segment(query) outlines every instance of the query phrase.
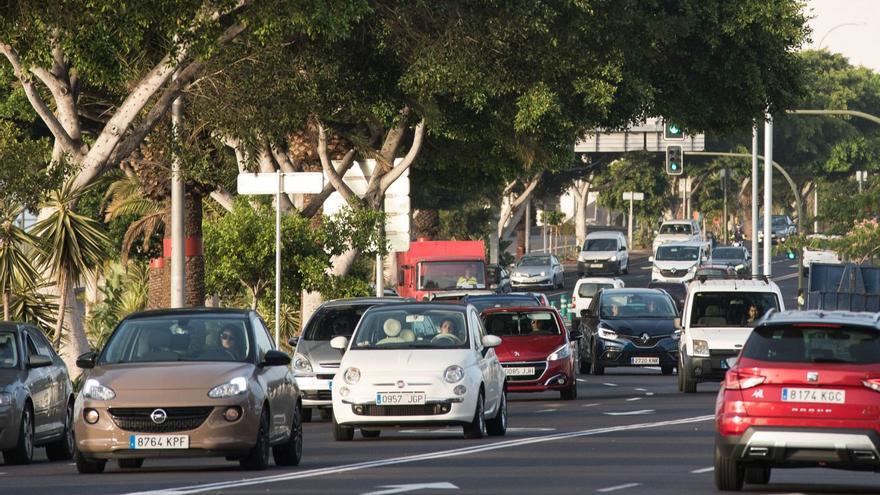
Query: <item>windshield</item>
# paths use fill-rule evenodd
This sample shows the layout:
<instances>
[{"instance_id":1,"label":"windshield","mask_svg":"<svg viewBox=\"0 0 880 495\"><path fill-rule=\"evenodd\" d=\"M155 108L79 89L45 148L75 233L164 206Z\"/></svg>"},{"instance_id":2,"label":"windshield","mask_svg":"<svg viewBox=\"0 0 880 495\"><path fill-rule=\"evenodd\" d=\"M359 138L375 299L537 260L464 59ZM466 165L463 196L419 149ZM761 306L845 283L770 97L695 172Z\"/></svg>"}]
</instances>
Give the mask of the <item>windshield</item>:
<instances>
[{"instance_id":1,"label":"windshield","mask_svg":"<svg viewBox=\"0 0 880 495\"><path fill-rule=\"evenodd\" d=\"M616 292L614 293L605 293L602 298L600 306L600 317L605 319L628 318L672 318L676 317L676 311L670 298L662 293L628 293Z\"/></svg>"},{"instance_id":2,"label":"windshield","mask_svg":"<svg viewBox=\"0 0 880 495\"><path fill-rule=\"evenodd\" d=\"M18 360L19 352L18 352L16 335L12 332L5 331L0 333L0 369L4 369L17 368L19 365Z\"/></svg>"},{"instance_id":3,"label":"windshield","mask_svg":"<svg viewBox=\"0 0 880 495\"><path fill-rule=\"evenodd\" d=\"M584 247L584 251L617 251L617 243L615 239L606 239L598 238L596 239L589 239L585 242Z\"/></svg>"},{"instance_id":4,"label":"windshield","mask_svg":"<svg viewBox=\"0 0 880 495\"><path fill-rule=\"evenodd\" d=\"M399 307L371 311L365 314L354 337L353 350L383 349L396 348L429 349L468 348L468 332L463 311L440 309L431 309L409 306L404 308Z\"/></svg>"},{"instance_id":5,"label":"windshield","mask_svg":"<svg viewBox=\"0 0 880 495\"><path fill-rule=\"evenodd\" d=\"M583 297L588 298L592 297L601 289L613 288L613 284L607 283L581 283L578 288L578 297Z\"/></svg>"},{"instance_id":6,"label":"windshield","mask_svg":"<svg viewBox=\"0 0 880 495\"><path fill-rule=\"evenodd\" d=\"M657 248L655 259L659 261L697 261L699 258L699 247L693 246L681 246L663 245Z\"/></svg>"},{"instance_id":7,"label":"windshield","mask_svg":"<svg viewBox=\"0 0 880 495\"><path fill-rule=\"evenodd\" d=\"M523 267L536 266L550 266L550 256L528 256L522 258L517 266Z\"/></svg>"},{"instance_id":8,"label":"windshield","mask_svg":"<svg viewBox=\"0 0 880 495\"><path fill-rule=\"evenodd\" d=\"M310 321L302 333L303 340L312 341L328 341L337 336L342 336L350 338L361 316L371 305L358 305L356 306L346 306L325 308L319 311Z\"/></svg>"},{"instance_id":9,"label":"windshield","mask_svg":"<svg viewBox=\"0 0 880 495\"><path fill-rule=\"evenodd\" d=\"M736 260L744 260L745 258L743 249L733 248L719 248L714 250L712 255L713 259Z\"/></svg>"},{"instance_id":10,"label":"windshield","mask_svg":"<svg viewBox=\"0 0 880 495\"><path fill-rule=\"evenodd\" d=\"M553 314L548 311L537 311L535 312L497 313L486 315L484 319L484 324L489 334L500 336L524 336L547 335L561 335L561 330Z\"/></svg>"},{"instance_id":11,"label":"windshield","mask_svg":"<svg viewBox=\"0 0 880 495\"><path fill-rule=\"evenodd\" d=\"M822 363L834 363L864 365L880 363L880 334L872 328L868 329L852 326L830 325L824 324L820 327L806 323L787 326L762 327L752 332L743 350L743 357L773 362Z\"/></svg>"},{"instance_id":12,"label":"windshield","mask_svg":"<svg viewBox=\"0 0 880 495\"><path fill-rule=\"evenodd\" d=\"M200 361L226 361L245 362L251 353L252 347L248 321L243 317L227 315L189 315L181 317L169 316L126 320L115 330L101 356L100 362L108 364L138 362Z\"/></svg>"},{"instance_id":13,"label":"windshield","mask_svg":"<svg viewBox=\"0 0 880 495\"><path fill-rule=\"evenodd\" d=\"M447 261L441 262L434 261L419 263L419 290L448 290L460 288L486 288L485 275L485 265L479 261Z\"/></svg>"},{"instance_id":14,"label":"windshield","mask_svg":"<svg viewBox=\"0 0 880 495\"><path fill-rule=\"evenodd\" d=\"M689 235L693 232L690 224L663 224L659 230L659 234L682 235Z\"/></svg>"},{"instance_id":15,"label":"windshield","mask_svg":"<svg viewBox=\"0 0 880 495\"><path fill-rule=\"evenodd\" d=\"M783 216L773 216L771 222L771 227L784 227L788 225L787 217ZM758 223L758 227L759 229L763 227L764 223L763 217L760 217Z\"/></svg>"},{"instance_id":16,"label":"windshield","mask_svg":"<svg viewBox=\"0 0 880 495\"><path fill-rule=\"evenodd\" d=\"M759 318L771 309L779 309L779 305L775 294L766 292L698 292L694 294L690 320L690 327L753 327Z\"/></svg>"},{"instance_id":17,"label":"windshield","mask_svg":"<svg viewBox=\"0 0 880 495\"><path fill-rule=\"evenodd\" d=\"M515 298L505 297L498 297L496 298L490 298L474 300L468 300L477 310L479 312L489 308L525 307L535 307L539 305L536 299L532 297L519 297Z\"/></svg>"}]
</instances>

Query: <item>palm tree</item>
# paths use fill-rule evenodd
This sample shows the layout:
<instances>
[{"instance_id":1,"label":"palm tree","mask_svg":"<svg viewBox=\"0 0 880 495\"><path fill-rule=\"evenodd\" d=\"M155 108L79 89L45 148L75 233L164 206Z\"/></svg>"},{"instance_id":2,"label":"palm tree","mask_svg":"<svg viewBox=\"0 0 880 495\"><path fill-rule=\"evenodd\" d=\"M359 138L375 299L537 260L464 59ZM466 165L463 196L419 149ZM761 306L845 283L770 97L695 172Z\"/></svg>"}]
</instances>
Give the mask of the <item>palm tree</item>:
<instances>
[{"instance_id":1,"label":"palm tree","mask_svg":"<svg viewBox=\"0 0 880 495\"><path fill-rule=\"evenodd\" d=\"M133 175L126 175L113 182L108 188L103 199L102 209L105 213L105 222L125 216L134 216L138 218L131 223L124 234L121 249L121 261L123 265L127 264L128 257L135 240L143 235L143 248L146 252L149 247L151 238L164 224L167 207L167 201L157 201L148 197L144 194L141 182Z\"/></svg>"},{"instance_id":2,"label":"palm tree","mask_svg":"<svg viewBox=\"0 0 880 495\"><path fill-rule=\"evenodd\" d=\"M16 224L16 219L24 210L19 204L9 207L4 203L0 207L0 292L2 292L3 320L10 320L10 295L15 289L16 283L22 283L26 286L30 286L36 283L40 278L32 264L29 252L35 249L35 241L33 237Z\"/></svg>"},{"instance_id":3,"label":"palm tree","mask_svg":"<svg viewBox=\"0 0 880 495\"><path fill-rule=\"evenodd\" d=\"M69 180L59 189L50 192L41 207L52 212L32 227L32 235L38 239L41 249L37 254L38 261L50 271L51 275L55 277L59 296L59 310L55 328L54 341L56 347L60 347L68 297L73 283L80 281L84 274L93 273L103 262L109 241L101 226L96 220L76 212L73 207L78 200L89 188L74 189L73 180ZM83 335L73 335L72 341L77 343L86 342L84 328L73 329Z\"/></svg>"}]
</instances>

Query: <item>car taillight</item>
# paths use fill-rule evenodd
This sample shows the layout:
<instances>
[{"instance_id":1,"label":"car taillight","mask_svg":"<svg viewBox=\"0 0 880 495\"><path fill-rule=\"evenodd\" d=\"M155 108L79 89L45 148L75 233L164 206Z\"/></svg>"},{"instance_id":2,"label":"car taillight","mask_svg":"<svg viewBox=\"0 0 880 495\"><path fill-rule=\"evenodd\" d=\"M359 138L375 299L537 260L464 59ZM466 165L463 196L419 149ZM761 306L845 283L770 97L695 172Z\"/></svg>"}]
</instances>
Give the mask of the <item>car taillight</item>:
<instances>
[{"instance_id":1,"label":"car taillight","mask_svg":"<svg viewBox=\"0 0 880 495\"><path fill-rule=\"evenodd\" d=\"M759 374L755 371L743 370L738 370L734 369L727 372L724 384L725 388L729 390L742 390L752 388L764 383L766 377Z\"/></svg>"},{"instance_id":2,"label":"car taillight","mask_svg":"<svg viewBox=\"0 0 880 495\"><path fill-rule=\"evenodd\" d=\"M863 380L862 383L864 386L878 392L880 392L880 378L870 378L872 379Z\"/></svg>"}]
</instances>

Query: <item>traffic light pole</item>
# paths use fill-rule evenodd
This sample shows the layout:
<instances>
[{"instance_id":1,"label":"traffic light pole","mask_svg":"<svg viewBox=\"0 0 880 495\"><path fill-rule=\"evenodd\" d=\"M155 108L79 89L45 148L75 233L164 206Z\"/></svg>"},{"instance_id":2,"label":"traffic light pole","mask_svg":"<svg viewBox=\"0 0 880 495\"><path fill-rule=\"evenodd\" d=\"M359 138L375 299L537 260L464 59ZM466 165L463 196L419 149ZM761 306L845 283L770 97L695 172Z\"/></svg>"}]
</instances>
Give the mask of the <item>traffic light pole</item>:
<instances>
[{"instance_id":1,"label":"traffic light pole","mask_svg":"<svg viewBox=\"0 0 880 495\"><path fill-rule=\"evenodd\" d=\"M759 246L758 244L757 221L759 212L758 203L758 181L756 180L758 176L758 129L755 125L752 130L752 146L751 193L751 217L752 221L751 230L752 276L758 275L759 271L758 263L759 259L757 254Z\"/></svg>"},{"instance_id":2,"label":"traffic light pole","mask_svg":"<svg viewBox=\"0 0 880 495\"><path fill-rule=\"evenodd\" d=\"M768 113L765 118L764 129L764 199L763 204L764 208L763 217L764 221L763 270L763 274L769 278L772 274L772 261L771 257L772 239L772 175L773 129L772 116ZM801 218L800 211L798 218L800 223ZM795 195L799 197L798 191L795 191Z\"/></svg>"}]
</instances>

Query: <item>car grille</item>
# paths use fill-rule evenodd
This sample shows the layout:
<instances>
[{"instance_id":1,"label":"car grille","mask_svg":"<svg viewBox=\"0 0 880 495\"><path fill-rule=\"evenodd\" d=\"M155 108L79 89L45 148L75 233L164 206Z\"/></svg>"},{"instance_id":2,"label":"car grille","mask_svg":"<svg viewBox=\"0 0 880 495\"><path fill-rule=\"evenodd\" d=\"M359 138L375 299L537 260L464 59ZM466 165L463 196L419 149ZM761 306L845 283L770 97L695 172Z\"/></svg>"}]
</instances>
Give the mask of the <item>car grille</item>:
<instances>
[{"instance_id":1,"label":"car grille","mask_svg":"<svg viewBox=\"0 0 880 495\"><path fill-rule=\"evenodd\" d=\"M316 378L322 380L332 380L334 376L334 374L316 374Z\"/></svg>"},{"instance_id":2,"label":"car grille","mask_svg":"<svg viewBox=\"0 0 880 495\"><path fill-rule=\"evenodd\" d=\"M311 390L309 391L303 391L303 398L309 400L332 400L332 392L329 390Z\"/></svg>"},{"instance_id":3,"label":"car grille","mask_svg":"<svg viewBox=\"0 0 880 495\"><path fill-rule=\"evenodd\" d=\"M543 362L514 362L502 363L502 367L506 369L514 367L535 367L535 374L531 375L507 376L507 380L511 382L524 381L532 381L538 379L545 372L547 364Z\"/></svg>"},{"instance_id":4,"label":"car grille","mask_svg":"<svg viewBox=\"0 0 880 495\"><path fill-rule=\"evenodd\" d=\"M680 277L685 275L689 271L686 269L661 269L660 271L663 276L672 277Z\"/></svg>"},{"instance_id":5,"label":"car grille","mask_svg":"<svg viewBox=\"0 0 880 495\"><path fill-rule=\"evenodd\" d=\"M120 428L126 431L149 433L166 433L192 430L198 428L206 419L213 409L210 405L203 407L176 407L162 408L167 414L167 420L160 424L155 423L150 416L157 408L111 408L109 412L115 424Z\"/></svg>"},{"instance_id":6,"label":"car grille","mask_svg":"<svg viewBox=\"0 0 880 495\"><path fill-rule=\"evenodd\" d=\"M444 414L439 404L427 405L380 405L369 404L360 406L352 406L352 410L356 415L365 416L423 416Z\"/></svg>"},{"instance_id":7,"label":"car grille","mask_svg":"<svg viewBox=\"0 0 880 495\"><path fill-rule=\"evenodd\" d=\"M340 364L340 362L334 361L332 362L320 362L318 363L321 367L330 369L334 369L339 368Z\"/></svg>"},{"instance_id":8,"label":"car grille","mask_svg":"<svg viewBox=\"0 0 880 495\"><path fill-rule=\"evenodd\" d=\"M643 341L642 336L632 336L620 335L621 338L628 340L632 343L637 347L648 348L656 346L660 341L664 339L669 337L668 335L658 336L650 336L647 341Z\"/></svg>"}]
</instances>

